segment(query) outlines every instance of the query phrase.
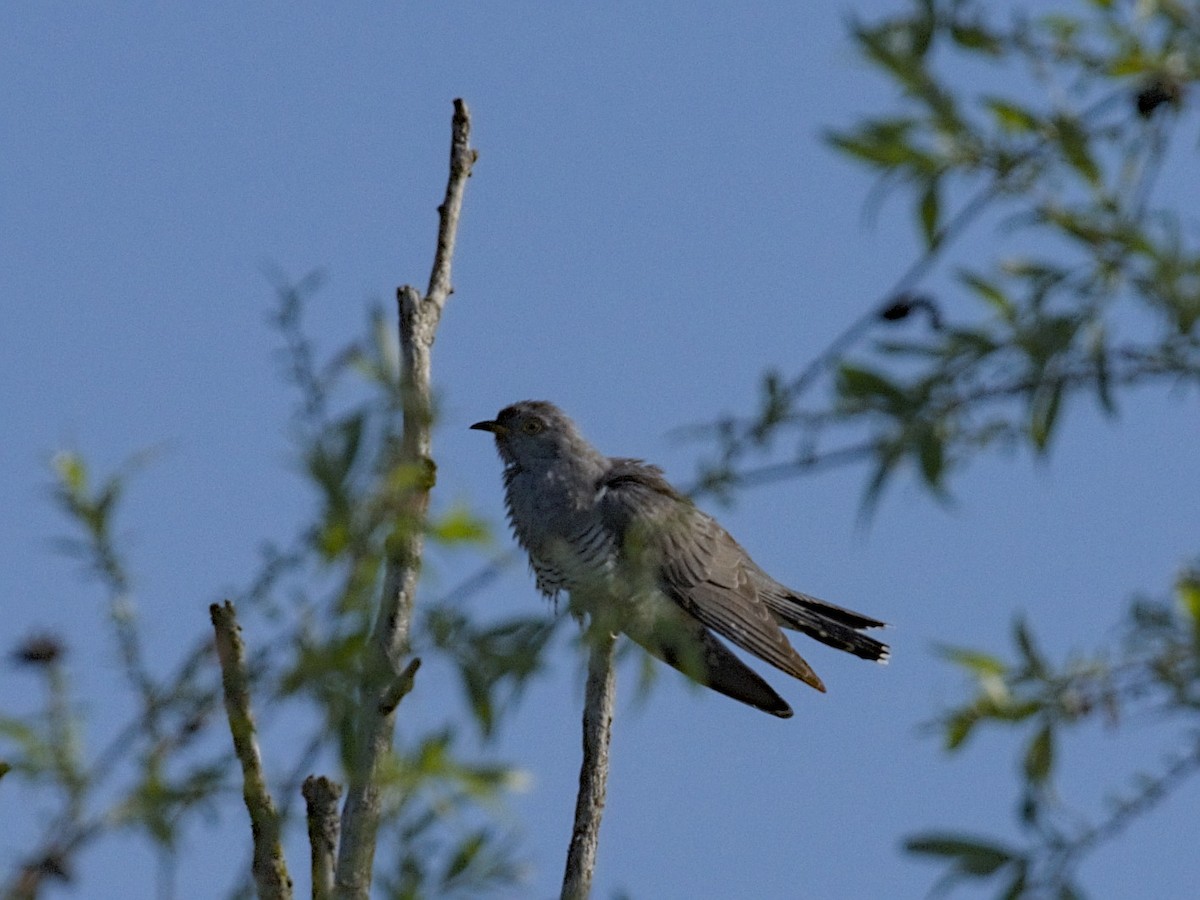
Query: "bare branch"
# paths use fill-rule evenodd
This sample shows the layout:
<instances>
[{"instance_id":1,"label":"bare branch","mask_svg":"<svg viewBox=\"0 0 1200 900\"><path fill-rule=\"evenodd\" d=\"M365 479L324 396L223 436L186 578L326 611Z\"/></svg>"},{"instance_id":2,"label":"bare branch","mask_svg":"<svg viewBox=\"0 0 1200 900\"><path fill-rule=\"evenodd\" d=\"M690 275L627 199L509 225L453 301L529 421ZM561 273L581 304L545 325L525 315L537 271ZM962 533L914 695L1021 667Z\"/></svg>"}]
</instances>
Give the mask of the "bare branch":
<instances>
[{"instance_id":1,"label":"bare branch","mask_svg":"<svg viewBox=\"0 0 1200 900\"><path fill-rule=\"evenodd\" d=\"M459 98L454 101L455 112L452 122L452 140L449 178L444 202L439 208L440 222L436 252L426 296L426 300L437 305L439 312L452 290L451 268L466 182L478 157L478 152L469 146L470 129L471 125L469 111L464 101Z\"/></svg>"},{"instance_id":2,"label":"bare branch","mask_svg":"<svg viewBox=\"0 0 1200 900\"><path fill-rule=\"evenodd\" d=\"M615 635L594 628L588 639L590 650L583 719L583 752L573 831L568 853L561 896L565 900L586 900L590 893L598 846L600 824L606 800L606 790L609 767L609 749L615 701L615 676L614 663Z\"/></svg>"},{"instance_id":3,"label":"bare branch","mask_svg":"<svg viewBox=\"0 0 1200 900\"><path fill-rule=\"evenodd\" d=\"M340 824L338 809L342 789L340 785L324 777L309 776L303 784L302 794L306 802L306 815L311 853L312 900L328 900L333 896L335 873L335 864Z\"/></svg>"},{"instance_id":4,"label":"bare branch","mask_svg":"<svg viewBox=\"0 0 1200 900\"><path fill-rule=\"evenodd\" d=\"M266 784L255 734L255 726L250 704L250 679L235 609L230 601L210 605L210 615L214 629L217 654L221 667L225 705L235 751L243 770L243 795L250 817L254 843L252 870L259 898L292 898L292 882L287 870L281 842L281 822Z\"/></svg>"},{"instance_id":5,"label":"bare branch","mask_svg":"<svg viewBox=\"0 0 1200 900\"><path fill-rule=\"evenodd\" d=\"M442 309L452 290L451 264L466 182L478 154L469 146L470 116L465 101L454 100L449 177L440 216L436 251L427 296L406 285L398 289L403 397L403 434L397 462L411 473L411 484L397 531L390 538L381 604L366 651L355 745L342 821L335 890L337 898L363 900L369 897L376 841L381 814L380 770L392 748L396 704L410 687L415 666L403 667L402 658L407 651L413 604L423 550L424 526L437 469L431 457L432 390L431 383L431 350Z\"/></svg>"}]
</instances>

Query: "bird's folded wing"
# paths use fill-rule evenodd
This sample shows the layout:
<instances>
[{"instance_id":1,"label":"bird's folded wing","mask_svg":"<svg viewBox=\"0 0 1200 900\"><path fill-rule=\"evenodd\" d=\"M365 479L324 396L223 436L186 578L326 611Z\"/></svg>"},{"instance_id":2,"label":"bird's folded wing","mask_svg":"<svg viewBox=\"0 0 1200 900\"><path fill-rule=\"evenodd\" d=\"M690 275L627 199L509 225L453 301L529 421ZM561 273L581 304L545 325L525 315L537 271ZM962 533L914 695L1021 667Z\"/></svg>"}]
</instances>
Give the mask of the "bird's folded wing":
<instances>
[{"instance_id":1,"label":"bird's folded wing","mask_svg":"<svg viewBox=\"0 0 1200 900\"><path fill-rule=\"evenodd\" d=\"M821 691L825 689L819 678L788 641L766 604L759 598L757 588L746 567L749 557L727 532L669 485L657 468L632 460L618 460L597 486L602 519L616 532L617 544L634 567L643 567L661 590L690 615L736 645Z\"/></svg>"},{"instance_id":2,"label":"bird's folded wing","mask_svg":"<svg viewBox=\"0 0 1200 900\"><path fill-rule=\"evenodd\" d=\"M793 714L789 705L766 681L747 665L696 619L663 598L662 603L670 607L651 619L647 617L635 618L626 622L624 630L627 635L653 655L698 682L729 697L782 718L788 718Z\"/></svg>"}]
</instances>

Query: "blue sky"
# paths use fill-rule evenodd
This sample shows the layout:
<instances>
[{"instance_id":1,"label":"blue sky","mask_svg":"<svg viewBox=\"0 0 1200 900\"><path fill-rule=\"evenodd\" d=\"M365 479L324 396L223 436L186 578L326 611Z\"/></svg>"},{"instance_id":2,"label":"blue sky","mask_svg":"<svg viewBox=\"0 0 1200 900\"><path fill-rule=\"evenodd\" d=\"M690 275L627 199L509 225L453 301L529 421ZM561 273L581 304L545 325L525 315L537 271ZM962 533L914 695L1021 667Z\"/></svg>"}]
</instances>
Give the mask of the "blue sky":
<instances>
[{"instance_id":1,"label":"blue sky","mask_svg":"<svg viewBox=\"0 0 1200 900\"><path fill-rule=\"evenodd\" d=\"M207 605L252 570L261 538L287 536L310 502L293 473L285 422L290 398L272 354L270 265L296 277L320 267L328 280L309 308L311 331L328 351L360 332L368 303L389 299L400 282L426 283L445 168L452 97L470 102L481 156L467 194L451 298L435 349L440 503L468 500L503 530L499 467L489 440L465 427L519 398L550 398L568 410L603 451L658 461L677 482L688 482L703 448L670 438L671 429L750 406L763 367L795 372L882 295L918 248L906 204L890 203L869 227L862 212L872 179L822 145L820 133L895 101L852 51L844 17L896 8L893 3L417 4L215 4L8 4L0 14L0 383L0 589L10 640L43 628L66 633L85 707L103 736L115 675L96 594L48 545L64 525L47 500L47 461L56 448L77 447L102 470L151 445L163 451L133 487L124 516L147 634L166 660L207 625ZM864 472L847 470L743 493L721 519L763 566L788 584L892 621L892 665L875 667L802 641L798 646L830 687L825 696L770 674L797 714L783 722L665 677L643 706L623 679L596 897L922 897L937 873L899 852L903 835L934 826L1009 831L1017 756L1008 737L986 737L950 761L919 726L961 695L960 678L930 652L935 641L1003 650L1014 614L1025 613L1057 658L1111 639L1124 602L1136 590L1160 591L1200 541L1199 423L1193 408L1145 393L1109 423L1085 403L1071 409L1050 461L987 457L954 482L958 503L947 509L902 478L866 530L855 524ZM496 752L533 776L511 809L532 866L529 896L555 895L574 801L581 683L576 662L563 650L505 730ZM1085 868L1085 885L1105 897L1139 896L1150 872L1164 897L1187 896L1195 881L1195 783ZM1119 786L1151 741L1117 732L1088 731L1066 741L1065 795L1095 811L1101 785ZM198 836L180 871L180 897L211 897L232 881L247 823L238 811ZM87 897L153 896L152 857L114 842L87 854L78 873ZM506 612L541 608L531 578L516 569L476 601ZM426 679L403 706L419 722L445 705L446 686ZM27 674L0 669L0 696L19 709L29 702ZM476 564L469 558L431 572L430 592L448 587ZM27 823L0 836L0 865L21 855ZM292 870L303 873L302 843L293 843Z\"/></svg>"}]
</instances>

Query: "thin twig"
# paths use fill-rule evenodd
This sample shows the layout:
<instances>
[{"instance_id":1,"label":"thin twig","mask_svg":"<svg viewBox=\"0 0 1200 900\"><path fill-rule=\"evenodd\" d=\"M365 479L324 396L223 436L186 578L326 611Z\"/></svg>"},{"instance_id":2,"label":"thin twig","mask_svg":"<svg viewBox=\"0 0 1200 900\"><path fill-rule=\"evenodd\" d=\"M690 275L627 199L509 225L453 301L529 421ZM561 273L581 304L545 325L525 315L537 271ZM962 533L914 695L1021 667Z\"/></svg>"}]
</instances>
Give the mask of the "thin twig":
<instances>
[{"instance_id":1,"label":"thin twig","mask_svg":"<svg viewBox=\"0 0 1200 900\"><path fill-rule=\"evenodd\" d=\"M329 900L333 895L336 857L340 824L338 806L342 791L340 785L324 777L309 776L303 783L302 794L306 802L306 816L311 855L312 900Z\"/></svg>"},{"instance_id":2,"label":"thin twig","mask_svg":"<svg viewBox=\"0 0 1200 900\"><path fill-rule=\"evenodd\" d=\"M988 180L950 217L942 223L921 252L882 296L844 329L797 375L782 386L790 405L806 392L820 376L840 360L881 322L889 318L887 312L897 304L904 304L908 311L923 304L937 320L936 308L930 302L914 297L915 288L947 252L949 247L1001 198L1008 194L1023 168L1053 150L1055 142L1044 135L1034 143L1013 155L1005 169L992 172ZM691 430L698 433L715 433L725 444L724 453L727 463L744 452L748 446L762 443L760 432L762 424L757 417L748 421L726 419L719 426L705 425ZM1115 105L1124 102L1126 95L1124 89L1110 93L1091 104L1079 114L1080 122L1093 122ZM772 424L783 424L789 416L785 416ZM735 435L731 430L735 427L741 432ZM776 480L772 474L765 480Z\"/></svg>"},{"instance_id":3,"label":"thin twig","mask_svg":"<svg viewBox=\"0 0 1200 900\"><path fill-rule=\"evenodd\" d=\"M590 648L588 674L582 723L583 752L573 830L568 853L561 896L565 900L586 900L590 893L598 846L600 826L606 799L611 729L615 703L615 674L614 665L615 635L594 628L587 641Z\"/></svg>"},{"instance_id":4,"label":"thin twig","mask_svg":"<svg viewBox=\"0 0 1200 900\"><path fill-rule=\"evenodd\" d=\"M739 470L727 467L704 473L688 491L692 496L739 487L761 486L789 479L799 474L857 463L877 455L884 443L873 438L861 442L822 451L806 450L791 459ZM1028 395L1044 384L1055 383L1064 390L1075 391L1094 383L1099 376L1095 362L1087 361L1076 368L1059 372L1053 376L1021 374L1007 381L971 386L932 407L939 417L966 410L976 410ZM1159 359L1133 345L1115 348L1109 353L1111 370L1105 376L1112 387L1132 387L1156 380L1184 381L1200 379L1200 359L1183 358ZM827 418L810 417L813 424L797 419L813 436L828 428L841 414L832 414Z\"/></svg>"},{"instance_id":5,"label":"thin twig","mask_svg":"<svg viewBox=\"0 0 1200 900\"><path fill-rule=\"evenodd\" d=\"M252 868L259 898L292 898L292 882L287 870L281 842L281 821L267 787L255 734L255 727L250 704L250 679L235 609L230 601L210 605L210 615L214 629L217 653L221 668L225 704L235 751L243 770L243 795L251 820L254 847Z\"/></svg>"},{"instance_id":6,"label":"thin twig","mask_svg":"<svg viewBox=\"0 0 1200 900\"><path fill-rule=\"evenodd\" d=\"M699 496L710 490L748 487L765 485L792 478L798 474L836 468L869 459L878 453L880 442L876 439L868 439L863 441L823 451L806 452L792 459L748 469L714 474L707 478L703 477L687 491L690 496Z\"/></svg>"},{"instance_id":7,"label":"thin twig","mask_svg":"<svg viewBox=\"0 0 1200 900\"><path fill-rule=\"evenodd\" d=\"M466 182L478 154L469 146L470 116L465 102L454 100L449 177L444 200L439 209L440 219L435 256L427 293L424 297L410 285L398 289L403 397L403 430L398 463L414 475L397 531L390 538L380 609L366 649L354 753L342 819L342 832L337 865L335 895L342 900L365 900L369 896L375 847L381 814L380 771L392 749L396 703L408 691L415 669L401 664L408 647L413 605L423 549L425 521L436 470L431 454L432 391L431 382L431 349L442 310L452 290L451 265Z\"/></svg>"}]
</instances>

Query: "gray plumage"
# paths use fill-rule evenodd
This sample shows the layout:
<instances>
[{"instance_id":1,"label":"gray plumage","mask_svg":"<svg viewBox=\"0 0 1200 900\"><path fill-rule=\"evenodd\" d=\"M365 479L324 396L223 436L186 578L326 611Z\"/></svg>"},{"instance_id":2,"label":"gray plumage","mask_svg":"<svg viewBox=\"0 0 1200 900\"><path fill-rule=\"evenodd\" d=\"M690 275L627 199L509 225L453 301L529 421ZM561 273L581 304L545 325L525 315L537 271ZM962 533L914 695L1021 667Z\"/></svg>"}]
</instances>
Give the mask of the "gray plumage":
<instances>
[{"instance_id":1,"label":"gray plumage","mask_svg":"<svg viewBox=\"0 0 1200 900\"><path fill-rule=\"evenodd\" d=\"M825 685L787 640L782 628L800 631L829 645L872 661L887 662L888 646L860 632L886 623L787 588L763 571L718 523L667 483L660 468L632 459L606 457L590 445L566 415L546 401L526 401L506 407L496 418L470 426L493 433L503 466L508 516L519 544L527 551L540 590L549 597L568 591L572 609L627 635L657 657L723 694L783 718L793 711L768 683L739 659L712 632L822 692Z\"/></svg>"}]
</instances>

